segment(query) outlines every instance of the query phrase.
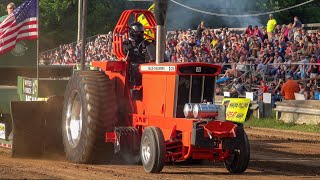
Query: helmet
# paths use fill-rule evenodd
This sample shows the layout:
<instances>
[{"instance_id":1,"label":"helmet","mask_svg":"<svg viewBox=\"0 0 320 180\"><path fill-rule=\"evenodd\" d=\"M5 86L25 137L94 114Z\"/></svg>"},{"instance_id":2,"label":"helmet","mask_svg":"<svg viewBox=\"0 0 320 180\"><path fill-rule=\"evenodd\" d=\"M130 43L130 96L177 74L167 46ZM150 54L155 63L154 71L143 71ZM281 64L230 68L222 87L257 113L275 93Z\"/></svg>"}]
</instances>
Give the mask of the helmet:
<instances>
[{"instance_id":1,"label":"helmet","mask_svg":"<svg viewBox=\"0 0 320 180\"><path fill-rule=\"evenodd\" d=\"M137 41L138 40L142 40L144 37L144 26L139 22L132 22L134 23L130 24L129 35L129 37Z\"/></svg>"}]
</instances>

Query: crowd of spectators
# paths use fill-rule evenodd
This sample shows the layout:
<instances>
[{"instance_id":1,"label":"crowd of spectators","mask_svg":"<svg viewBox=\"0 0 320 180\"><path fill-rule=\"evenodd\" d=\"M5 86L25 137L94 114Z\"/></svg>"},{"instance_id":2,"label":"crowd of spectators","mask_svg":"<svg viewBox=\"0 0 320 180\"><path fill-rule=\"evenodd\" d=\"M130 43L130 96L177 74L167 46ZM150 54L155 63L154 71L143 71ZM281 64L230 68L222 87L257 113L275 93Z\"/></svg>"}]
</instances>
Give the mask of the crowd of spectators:
<instances>
[{"instance_id":1,"label":"crowd of spectators","mask_svg":"<svg viewBox=\"0 0 320 180\"><path fill-rule=\"evenodd\" d=\"M219 64L223 65L221 79L225 78L228 81L236 81L244 84L250 81L257 85L257 92L258 96L264 92L270 92L275 95L280 94L284 95L282 85L291 77L295 80L310 78L317 78L320 71L319 62L320 64L320 29L312 33L308 33L302 26L297 16L293 18L293 22L289 24L278 25L275 19L270 15L269 20L265 27L261 27L249 25L244 32L235 32L231 31L227 28L215 29L211 29L205 26L205 22L201 22L196 31L190 30L178 30L167 33L166 42L165 57L168 61L175 62L203 62ZM112 54L112 34L111 32L106 35L99 35L93 40L88 42L86 46L86 62L88 63L93 60L114 60L115 58ZM74 44L70 45L62 45L55 50L48 53L43 53L42 58L49 59L50 64L70 64L79 63L80 55L80 44ZM306 81L300 81L299 93L304 94L306 99L315 99L314 95L318 88L317 81L313 79ZM252 79L247 78L250 70Z\"/></svg>"},{"instance_id":2,"label":"crowd of spectators","mask_svg":"<svg viewBox=\"0 0 320 180\"><path fill-rule=\"evenodd\" d=\"M262 92L270 92L275 95L281 94L285 97L291 97L285 95L282 85L291 77L295 80L299 80L309 78L317 78L319 74L320 70L318 63L320 63L320 28L317 32L309 33L302 27L302 23L299 21L298 17L294 17L293 22L287 25L277 25L276 21L271 14L266 27L261 27L249 25L244 32L237 33L231 31L227 28L223 28L216 30L205 27L203 20L196 31L188 30L178 30L168 36L166 46L166 58L174 62L204 62L220 64L224 65L222 78L235 81L244 84L249 82L251 78L248 78L249 72L253 73L252 79L253 83L257 85L257 95L262 94ZM304 94L306 99L314 99L314 95L318 88L317 84L317 80L311 80L307 81L301 81L300 93ZM241 94L241 89L237 89L237 94ZM260 84L265 84L266 88L262 88ZM260 83L263 79L266 83ZM224 92L220 89L219 92ZM230 91L234 91L235 88Z\"/></svg>"},{"instance_id":3,"label":"crowd of spectators","mask_svg":"<svg viewBox=\"0 0 320 180\"><path fill-rule=\"evenodd\" d=\"M40 59L43 63L47 64L56 65L75 65L80 63L81 53L81 42L77 43L74 43L61 45L57 48L40 54ZM89 63L94 60L100 61L109 60L114 60L115 56L112 53L112 32L107 33L109 34L103 35L98 35L94 37L88 39L85 49L86 49L86 63L89 67Z\"/></svg>"}]
</instances>

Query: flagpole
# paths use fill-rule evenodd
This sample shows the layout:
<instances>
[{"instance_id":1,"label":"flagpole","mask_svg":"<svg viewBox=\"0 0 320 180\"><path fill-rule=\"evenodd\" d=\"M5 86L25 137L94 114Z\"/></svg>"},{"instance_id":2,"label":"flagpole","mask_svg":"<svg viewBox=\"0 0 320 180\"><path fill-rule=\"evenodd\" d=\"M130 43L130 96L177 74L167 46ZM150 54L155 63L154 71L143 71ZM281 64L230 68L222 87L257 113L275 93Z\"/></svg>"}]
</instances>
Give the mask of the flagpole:
<instances>
[{"instance_id":1,"label":"flagpole","mask_svg":"<svg viewBox=\"0 0 320 180\"><path fill-rule=\"evenodd\" d=\"M37 40L37 60L36 58L37 64L37 98L38 100L39 90L39 0L35 0L37 1L37 37L38 35Z\"/></svg>"},{"instance_id":2,"label":"flagpole","mask_svg":"<svg viewBox=\"0 0 320 180\"><path fill-rule=\"evenodd\" d=\"M87 8L87 0L82 0L82 20L81 18L82 22L81 37L81 70L85 70L86 56L85 45L86 47L86 24Z\"/></svg>"}]
</instances>

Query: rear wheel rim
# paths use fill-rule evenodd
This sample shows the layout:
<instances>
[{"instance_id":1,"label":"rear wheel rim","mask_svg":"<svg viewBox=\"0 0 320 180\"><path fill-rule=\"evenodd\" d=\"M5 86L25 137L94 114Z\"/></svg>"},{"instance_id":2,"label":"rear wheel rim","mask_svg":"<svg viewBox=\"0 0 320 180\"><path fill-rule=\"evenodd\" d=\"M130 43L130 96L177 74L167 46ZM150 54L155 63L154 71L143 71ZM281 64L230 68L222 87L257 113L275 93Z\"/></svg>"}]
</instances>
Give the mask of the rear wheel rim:
<instances>
[{"instance_id":1,"label":"rear wheel rim","mask_svg":"<svg viewBox=\"0 0 320 180\"><path fill-rule=\"evenodd\" d=\"M66 123L66 132L69 145L73 148L77 147L77 146L79 143L81 135L82 129L82 104L79 92L75 90L74 90L69 97L67 106Z\"/></svg>"},{"instance_id":2,"label":"rear wheel rim","mask_svg":"<svg viewBox=\"0 0 320 180\"><path fill-rule=\"evenodd\" d=\"M141 155L144 163L147 164L149 162L151 155L151 150L150 139L147 137L145 137L142 143L142 150L141 148L142 153Z\"/></svg>"}]
</instances>

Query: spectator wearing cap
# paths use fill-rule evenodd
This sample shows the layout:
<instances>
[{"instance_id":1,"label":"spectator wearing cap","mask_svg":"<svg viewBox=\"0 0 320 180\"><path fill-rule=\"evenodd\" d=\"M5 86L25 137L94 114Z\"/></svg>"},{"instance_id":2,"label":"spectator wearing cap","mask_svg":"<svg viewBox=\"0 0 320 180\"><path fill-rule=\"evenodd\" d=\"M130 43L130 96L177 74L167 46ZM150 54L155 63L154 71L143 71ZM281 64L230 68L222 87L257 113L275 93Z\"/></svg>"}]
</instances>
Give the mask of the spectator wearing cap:
<instances>
[{"instance_id":1,"label":"spectator wearing cap","mask_svg":"<svg viewBox=\"0 0 320 180\"><path fill-rule=\"evenodd\" d=\"M267 27L268 39L269 41L273 41L272 40L274 36L274 33L277 23L275 19L274 19L272 14L270 14L269 17L269 19L267 23Z\"/></svg>"},{"instance_id":2,"label":"spectator wearing cap","mask_svg":"<svg viewBox=\"0 0 320 180\"><path fill-rule=\"evenodd\" d=\"M299 84L294 80L293 79L291 75L289 74L287 74L286 77L287 80L283 85L280 92L282 96L283 96L285 100L295 100L295 96L294 93L298 93L300 91Z\"/></svg>"}]
</instances>

